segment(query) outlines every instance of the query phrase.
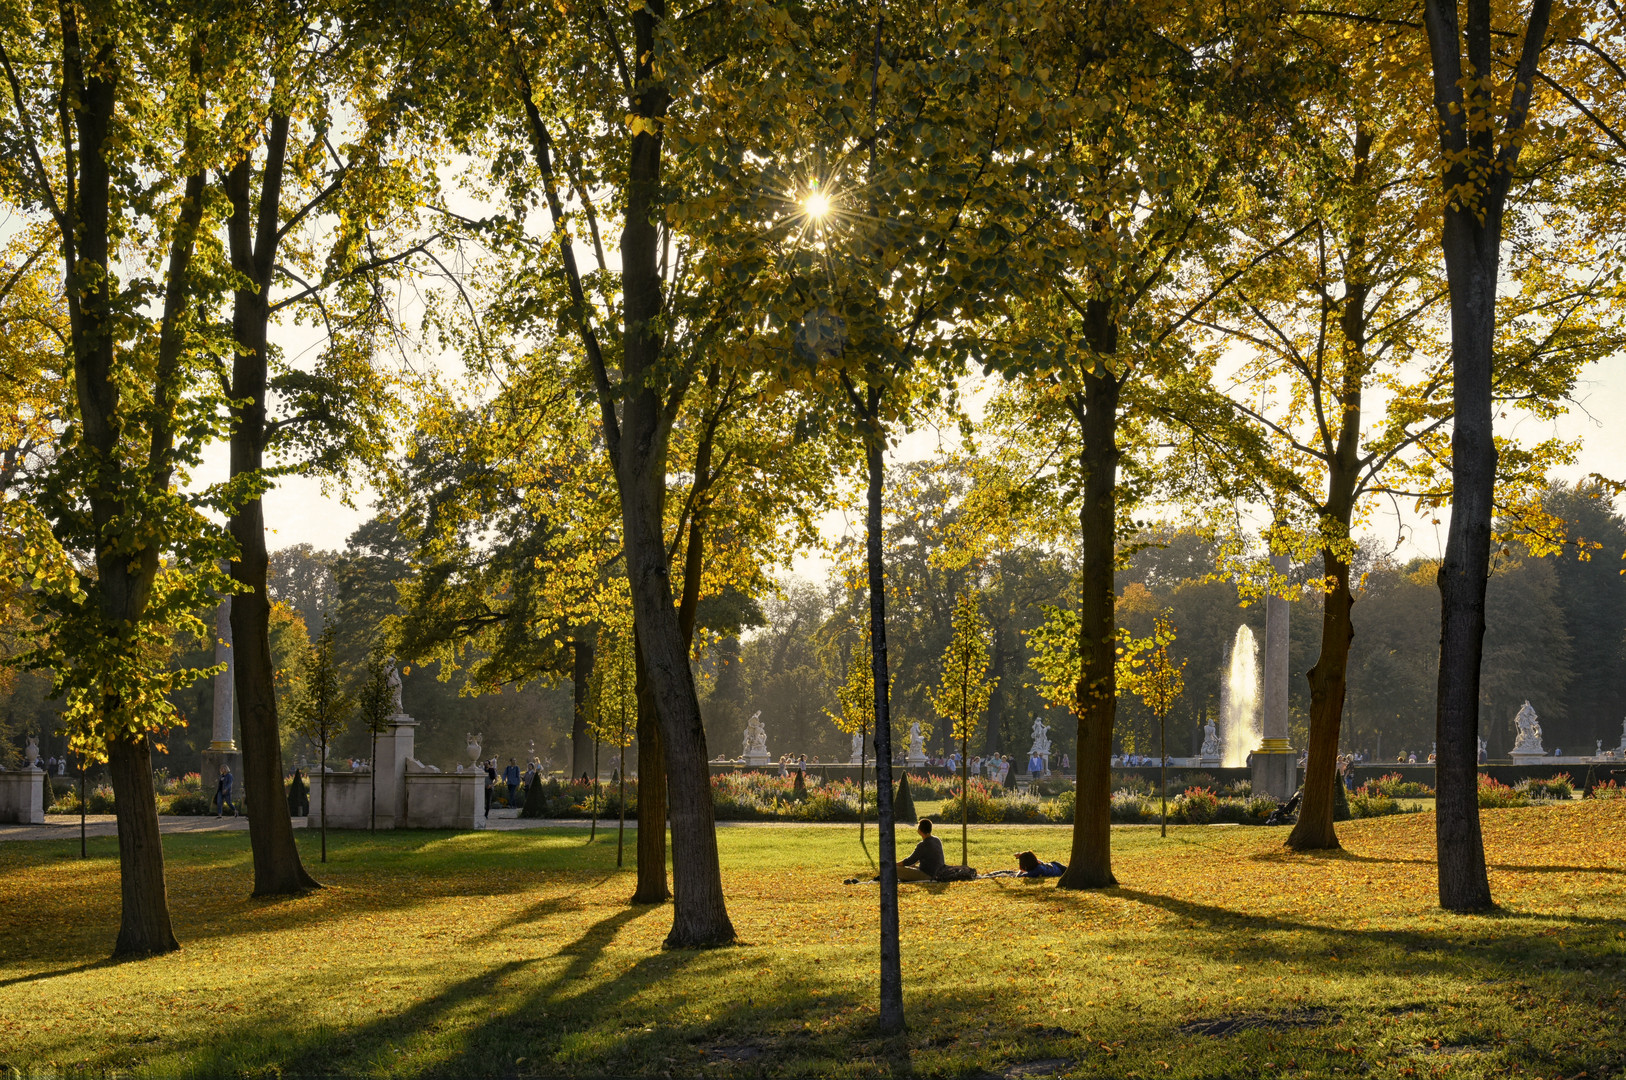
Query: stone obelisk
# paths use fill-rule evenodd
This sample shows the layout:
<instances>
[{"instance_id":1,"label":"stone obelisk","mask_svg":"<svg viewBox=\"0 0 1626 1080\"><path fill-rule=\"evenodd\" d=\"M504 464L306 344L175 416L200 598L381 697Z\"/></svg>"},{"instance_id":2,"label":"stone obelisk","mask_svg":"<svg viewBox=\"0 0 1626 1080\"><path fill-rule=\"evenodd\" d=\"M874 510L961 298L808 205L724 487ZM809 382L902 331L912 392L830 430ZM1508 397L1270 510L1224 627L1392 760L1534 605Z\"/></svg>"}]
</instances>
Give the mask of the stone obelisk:
<instances>
[{"instance_id":1,"label":"stone obelisk","mask_svg":"<svg viewBox=\"0 0 1626 1080\"><path fill-rule=\"evenodd\" d=\"M234 663L230 617L231 601L229 596L222 599L217 608L215 622L215 664L225 664L225 669L214 677L212 741L203 755L201 775L204 794L212 800L221 765L227 765L234 777L234 794L240 805L244 792L244 780L239 749L234 737Z\"/></svg>"},{"instance_id":2,"label":"stone obelisk","mask_svg":"<svg viewBox=\"0 0 1626 1080\"><path fill-rule=\"evenodd\" d=\"M1290 606L1288 601L1273 591L1266 597L1266 625L1264 658L1262 743L1253 755L1252 785L1255 795L1270 795L1285 802L1297 788L1297 754L1290 744L1288 723L1289 669L1288 659ZM1289 557L1283 554L1270 557L1276 579L1285 579L1289 569Z\"/></svg>"}]
</instances>

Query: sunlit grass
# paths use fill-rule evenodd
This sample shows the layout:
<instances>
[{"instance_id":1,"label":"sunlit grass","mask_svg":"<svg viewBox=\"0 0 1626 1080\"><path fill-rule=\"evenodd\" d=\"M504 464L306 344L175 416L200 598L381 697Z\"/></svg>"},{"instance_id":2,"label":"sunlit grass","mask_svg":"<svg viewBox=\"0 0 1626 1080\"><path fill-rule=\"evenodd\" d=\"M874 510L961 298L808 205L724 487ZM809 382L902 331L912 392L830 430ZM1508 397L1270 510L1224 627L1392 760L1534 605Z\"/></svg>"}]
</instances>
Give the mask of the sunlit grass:
<instances>
[{"instance_id":1,"label":"sunlit grass","mask_svg":"<svg viewBox=\"0 0 1626 1080\"><path fill-rule=\"evenodd\" d=\"M316 871L332 887L295 901L252 902L246 834L168 837L170 897L184 951L149 961L108 964L119 899L114 841L94 839L88 863L69 842L0 843L0 1065L135 1069L155 1075L363 1073L381 1075L968 1075L1061 1058L1069 1075L1230 1077L1255 1075L1564 1076L1625 1064L1626 802L1490 811L1485 820L1499 913L1465 918L1435 908L1430 813L1344 824L1345 853L1320 857L1285 854L1282 829L1236 828L1116 829L1118 889L1083 895L1012 881L906 887L901 904L909 1036L889 1043L872 1035L877 888L840 882L871 867L853 826L719 829L738 947L702 953L661 952L670 909L627 907L633 872L614 870L614 833L587 847L581 830L329 835L333 861ZM971 862L985 870L1003 867L1020 847L1066 859L1066 829L973 827ZM1270 1025L1204 1035L1188 1024L1241 1019Z\"/></svg>"}]
</instances>

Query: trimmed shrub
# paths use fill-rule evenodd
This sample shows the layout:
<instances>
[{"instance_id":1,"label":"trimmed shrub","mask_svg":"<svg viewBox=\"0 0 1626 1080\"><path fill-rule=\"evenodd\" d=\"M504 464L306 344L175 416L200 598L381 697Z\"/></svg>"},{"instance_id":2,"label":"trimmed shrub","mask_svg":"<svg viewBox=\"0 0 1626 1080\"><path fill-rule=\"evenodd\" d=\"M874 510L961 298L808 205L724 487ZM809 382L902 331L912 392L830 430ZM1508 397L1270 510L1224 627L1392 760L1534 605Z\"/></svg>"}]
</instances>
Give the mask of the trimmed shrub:
<instances>
[{"instance_id":1,"label":"trimmed shrub","mask_svg":"<svg viewBox=\"0 0 1626 1080\"><path fill-rule=\"evenodd\" d=\"M1368 818L1392 815L1401 812L1400 804L1393 798L1377 794L1367 794L1363 791L1349 800L1349 808L1354 818Z\"/></svg>"},{"instance_id":2,"label":"trimmed shrub","mask_svg":"<svg viewBox=\"0 0 1626 1080\"><path fill-rule=\"evenodd\" d=\"M1574 788L1571 775L1564 773L1548 779L1528 778L1517 785L1517 789L1533 799L1546 799L1569 800L1573 797Z\"/></svg>"},{"instance_id":3,"label":"trimmed shrub","mask_svg":"<svg viewBox=\"0 0 1626 1080\"><path fill-rule=\"evenodd\" d=\"M893 811L894 821L900 823L911 823L918 819L913 797L910 790L910 777L906 772L898 782L893 801ZM800 794L805 797L806 792L804 787Z\"/></svg>"},{"instance_id":4,"label":"trimmed shrub","mask_svg":"<svg viewBox=\"0 0 1626 1080\"><path fill-rule=\"evenodd\" d=\"M538 819L547 816L547 798L543 790L543 784L540 773L534 773L525 788L525 801L521 814L521 818Z\"/></svg>"},{"instance_id":5,"label":"trimmed shrub","mask_svg":"<svg viewBox=\"0 0 1626 1080\"><path fill-rule=\"evenodd\" d=\"M213 813L211 801L199 792L191 791L182 791L169 797L169 807L166 812L170 814L181 815L203 816Z\"/></svg>"},{"instance_id":6,"label":"trimmed shrub","mask_svg":"<svg viewBox=\"0 0 1626 1080\"><path fill-rule=\"evenodd\" d=\"M1334 808L1333 817L1335 822L1350 820L1352 816L1346 786L1335 776L1334 783Z\"/></svg>"}]
</instances>

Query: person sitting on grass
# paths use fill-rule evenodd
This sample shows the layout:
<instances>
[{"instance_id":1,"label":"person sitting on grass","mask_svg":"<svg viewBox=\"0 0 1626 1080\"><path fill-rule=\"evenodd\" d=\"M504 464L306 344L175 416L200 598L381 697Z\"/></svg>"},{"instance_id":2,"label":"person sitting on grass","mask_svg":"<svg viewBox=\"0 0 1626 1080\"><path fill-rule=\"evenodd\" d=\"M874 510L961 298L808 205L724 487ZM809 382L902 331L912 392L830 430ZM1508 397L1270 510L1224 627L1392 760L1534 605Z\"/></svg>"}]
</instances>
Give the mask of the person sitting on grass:
<instances>
[{"instance_id":1,"label":"person sitting on grass","mask_svg":"<svg viewBox=\"0 0 1626 1080\"><path fill-rule=\"evenodd\" d=\"M1041 862L1032 851L1023 851L1015 854L1019 870L1017 876L1025 878L1043 878L1060 877L1065 873L1066 867L1058 861Z\"/></svg>"},{"instance_id":2,"label":"person sitting on grass","mask_svg":"<svg viewBox=\"0 0 1626 1080\"><path fill-rule=\"evenodd\" d=\"M898 877L899 882L918 881L932 881L945 864L942 842L932 835L933 824L929 818L921 818L918 823L917 830L921 838L911 855L899 864Z\"/></svg>"}]
</instances>

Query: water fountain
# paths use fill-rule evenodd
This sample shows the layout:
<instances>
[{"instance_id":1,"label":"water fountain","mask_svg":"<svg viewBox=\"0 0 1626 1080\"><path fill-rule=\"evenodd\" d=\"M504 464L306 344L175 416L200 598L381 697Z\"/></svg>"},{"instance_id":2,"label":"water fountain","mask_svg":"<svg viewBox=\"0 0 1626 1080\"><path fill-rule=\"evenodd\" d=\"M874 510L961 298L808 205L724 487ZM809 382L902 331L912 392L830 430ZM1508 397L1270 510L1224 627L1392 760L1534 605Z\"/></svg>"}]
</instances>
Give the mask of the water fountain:
<instances>
[{"instance_id":1,"label":"water fountain","mask_svg":"<svg viewBox=\"0 0 1626 1080\"><path fill-rule=\"evenodd\" d=\"M1249 754L1259 746L1261 736L1260 713L1260 681L1258 644L1249 625L1243 624L1238 627L1227 657L1227 676L1221 688L1221 735L1223 742L1223 767L1245 767Z\"/></svg>"}]
</instances>

